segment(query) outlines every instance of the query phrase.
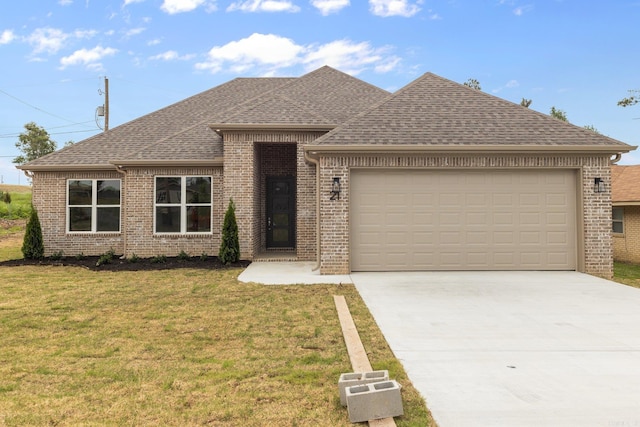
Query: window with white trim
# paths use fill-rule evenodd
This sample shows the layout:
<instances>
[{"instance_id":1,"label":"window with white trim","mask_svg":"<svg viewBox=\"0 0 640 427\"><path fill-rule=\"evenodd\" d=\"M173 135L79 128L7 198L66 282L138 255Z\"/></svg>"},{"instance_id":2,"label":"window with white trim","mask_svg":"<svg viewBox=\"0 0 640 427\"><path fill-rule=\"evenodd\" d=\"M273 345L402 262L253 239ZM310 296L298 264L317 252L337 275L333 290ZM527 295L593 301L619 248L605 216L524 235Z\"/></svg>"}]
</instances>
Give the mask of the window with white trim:
<instances>
[{"instance_id":1,"label":"window with white trim","mask_svg":"<svg viewBox=\"0 0 640 427\"><path fill-rule=\"evenodd\" d=\"M97 233L120 232L121 192L121 179L78 179L67 181L67 232Z\"/></svg>"},{"instance_id":2,"label":"window with white trim","mask_svg":"<svg viewBox=\"0 0 640 427\"><path fill-rule=\"evenodd\" d=\"M612 207L612 229L613 233L617 233L621 234L624 233L624 207Z\"/></svg>"},{"instance_id":3,"label":"window with white trim","mask_svg":"<svg viewBox=\"0 0 640 427\"><path fill-rule=\"evenodd\" d=\"M156 233L176 233L180 234L201 233L211 233L212 199L212 176L158 176L155 180L155 208L154 228Z\"/></svg>"}]
</instances>

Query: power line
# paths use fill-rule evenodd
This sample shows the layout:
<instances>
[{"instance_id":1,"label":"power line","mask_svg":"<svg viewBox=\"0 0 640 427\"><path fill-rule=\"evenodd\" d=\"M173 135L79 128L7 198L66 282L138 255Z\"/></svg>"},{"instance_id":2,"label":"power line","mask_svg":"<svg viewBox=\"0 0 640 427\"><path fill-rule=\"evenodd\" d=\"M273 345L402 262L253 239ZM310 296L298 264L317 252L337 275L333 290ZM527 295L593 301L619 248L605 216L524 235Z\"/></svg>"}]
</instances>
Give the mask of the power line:
<instances>
[{"instance_id":1,"label":"power line","mask_svg":"<svg viewBox=\"0 0 640 427\"><path fill-rule=\"evenodd\" d=\"M14 96L1 89L0 88L0 93L2 93L7 96L15 100L36 110L56 118L64 120L73 123L74 121L49 112L36 106L29 103L28 102Z\"/></svg>"}]
</instances>

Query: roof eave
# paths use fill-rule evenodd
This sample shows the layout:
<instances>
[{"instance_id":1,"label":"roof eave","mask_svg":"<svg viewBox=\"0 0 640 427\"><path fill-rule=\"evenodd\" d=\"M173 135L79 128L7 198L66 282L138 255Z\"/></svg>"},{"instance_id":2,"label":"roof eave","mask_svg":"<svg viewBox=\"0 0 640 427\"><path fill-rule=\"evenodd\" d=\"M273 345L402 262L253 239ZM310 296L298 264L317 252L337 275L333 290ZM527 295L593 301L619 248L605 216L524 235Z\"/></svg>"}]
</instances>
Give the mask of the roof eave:
<instances>
[{"instance_id":1,"label":"roof eave","mask_svg":"<svg viewBox=\"0 0 640 427\"><path fill-rule=\"evenodd\" d=\"M323 132L327 132L334 129L339 125L335 124L301 124L279 123L268 123L264 124L248 123L215 123L208 126L221 136L226 131L267 131L271 132L280 131L300 131Z\"/></svg>"},{"instance_id":2,"label":"roof eave","mask_svg":"<svg viewBox=\"0 0 640 427\"><path fill-rule=\"evenodd\" d=\"M475 154L490 153L494 154L505 153L532 154L574 154L578 153L601 154L612 154L625 153L636 149L637 147L625 144L615 145L517 145L486 144L482 145L414 145L410 144L402 145L363 144L337 145L317 145L309 144L304 147L305 151L309 153L396 153L450 153Z\"/></svg>"},{"instance_id":3,"label":"roof eave","mask_svg":"<svg viewBox=\"0 0 640 427\"><path fill-rule=\"evenodd\" d=\"M118 168L137 167L141 168L146 167L208 167L223 166L223 157L216 157L212 159L194 159L172 160L112 160L109 162Z\"/></svg>"},{"instance_id":4,"label":"roof eave","mask_svg":"<svg viewBox=\"0 0 640 427\"><path fill-rule=\"evenodd\" d=\"M43 165L26 165L15 166L20 170L32 172L46 172L73 171L112 171L117 168L111 164L75 164Z\"/></svg>"}]
</instances>

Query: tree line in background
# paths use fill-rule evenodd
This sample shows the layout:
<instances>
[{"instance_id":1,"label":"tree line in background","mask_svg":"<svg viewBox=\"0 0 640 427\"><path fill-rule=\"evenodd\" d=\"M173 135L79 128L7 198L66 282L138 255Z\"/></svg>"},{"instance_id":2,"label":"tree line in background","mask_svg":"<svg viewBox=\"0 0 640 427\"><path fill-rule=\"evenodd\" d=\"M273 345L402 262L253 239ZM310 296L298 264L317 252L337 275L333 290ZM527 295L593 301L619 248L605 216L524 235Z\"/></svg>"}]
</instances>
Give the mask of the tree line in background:
<instances>
[{"instance_id":1,"label":"tree line in background","mask_svg":"<svg viewBox=\"0 0 640 427\"><path fill-rule=\"evenodd\" d=\"M640 90L629 90L630 96L629 96L618 101L617 105L623 107L628 107L640 103ZM554 106L552 106L549 113L550 116L562 121L569 123L567 116L565 111L558 109ZM476 90L482 90L480 83L476 78L469 78L463 85ZM523 97L520 103L520 105L528 109L532 103L532 99L527 99ZM590 130L599 134L600 132L592 125L585 125L584 128Z\"/></svg>"}]
</instances>

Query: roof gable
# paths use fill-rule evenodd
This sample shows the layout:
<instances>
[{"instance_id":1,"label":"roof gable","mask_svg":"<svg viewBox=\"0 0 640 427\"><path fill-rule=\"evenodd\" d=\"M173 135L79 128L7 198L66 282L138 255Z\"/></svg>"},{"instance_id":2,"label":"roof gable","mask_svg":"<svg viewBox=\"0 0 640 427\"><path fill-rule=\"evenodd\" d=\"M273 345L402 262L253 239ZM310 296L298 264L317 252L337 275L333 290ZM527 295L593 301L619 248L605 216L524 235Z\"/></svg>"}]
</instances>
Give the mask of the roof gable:
<instances>
[{"instance_id":1,"label":"roof gable","mask_svg":"<svg viewBox=\"0 0 640 427\"><path fill-rule=\"evenodd\" d=\"M448 80L431 73L426 73L365 113L356 117L315 141L319 145L352 145L465 146L498 146L529 145L544 146L627 145L618 141L556 119L502 99Z\"/></svg>"}]
</instances>

